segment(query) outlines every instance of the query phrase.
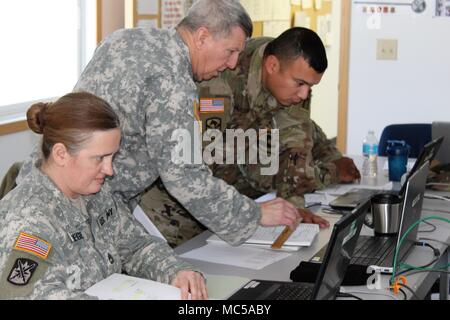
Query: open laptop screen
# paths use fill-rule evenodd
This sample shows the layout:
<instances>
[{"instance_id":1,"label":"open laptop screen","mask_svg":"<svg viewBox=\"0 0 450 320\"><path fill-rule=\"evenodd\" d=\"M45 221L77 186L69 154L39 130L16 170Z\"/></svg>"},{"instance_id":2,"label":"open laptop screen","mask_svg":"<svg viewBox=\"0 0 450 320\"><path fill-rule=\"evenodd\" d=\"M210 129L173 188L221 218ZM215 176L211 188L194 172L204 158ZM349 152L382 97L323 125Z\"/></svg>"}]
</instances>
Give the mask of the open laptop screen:
<instances>
[{"instance_id":1,"label":"open laptop screen","mask_svg":"<svg viewBox=\"0 0 450 320\"><path fill-rule=\"evenodd\" d=\"M337 230L332 230L337 236L331 239L326 251L323 262L317 278L313 295L313 299L320 300L327 300L335 298L339 290L341 284L343 280L354 251L364 220L364 218L370 207L370 201L366 201L353 210L352 212L343 216L341 220L334 225Z\"/></svg>"},{"instance_id":2,"label":"open laptop screen","mask_svg":"<svg viewBox=\"0 0 450 320\"><path fill-rule=\"evenodd\" d=\"M397 239L397 243L396 247L398 247L400 241L403 236L414 223L420 219L426 182L429 167L429 163L428 161L419 168L408 180L406 187L406 192L403 204L402 218L400 222L399 233ZM403 257L403 252L412 247L417 239L418 228L416 227L406 237L401 246L399 257Z\"/></svg>"}]
</instances>

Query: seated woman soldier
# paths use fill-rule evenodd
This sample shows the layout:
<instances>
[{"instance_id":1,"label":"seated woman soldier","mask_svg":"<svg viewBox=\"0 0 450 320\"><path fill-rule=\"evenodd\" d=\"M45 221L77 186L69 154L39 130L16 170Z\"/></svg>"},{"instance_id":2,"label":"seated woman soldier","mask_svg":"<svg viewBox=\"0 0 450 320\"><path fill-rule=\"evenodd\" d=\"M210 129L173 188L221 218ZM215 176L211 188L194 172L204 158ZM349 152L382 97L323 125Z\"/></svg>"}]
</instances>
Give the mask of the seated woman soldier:
<instances>
[{"instance_id":1,"label":"seated woman soldier","mask_svg":"<svg viewBox=\"0 0 450 320\"><path fill-rule=\"evenodd\" d=\"M119 147L121 134L117 115L105 101L89 93L80 92L67 94L53 103L38 103L31 106L27 113L28 125L35 132L42 135L42 155L34 161L32 172L0 202L0 216L3 224L0 230L0 299L86 299L95 298L83 293L86 289L112 274L124 272L131 276L140 277L171 284L181 289L182 298L187 299L190 292L192 299L207 299L204 277L193 266L179 259L166 243L148 234L120 202L116 202L103 184L105 180L113 175L112 160Z\"/></svg>"}]
</instances>

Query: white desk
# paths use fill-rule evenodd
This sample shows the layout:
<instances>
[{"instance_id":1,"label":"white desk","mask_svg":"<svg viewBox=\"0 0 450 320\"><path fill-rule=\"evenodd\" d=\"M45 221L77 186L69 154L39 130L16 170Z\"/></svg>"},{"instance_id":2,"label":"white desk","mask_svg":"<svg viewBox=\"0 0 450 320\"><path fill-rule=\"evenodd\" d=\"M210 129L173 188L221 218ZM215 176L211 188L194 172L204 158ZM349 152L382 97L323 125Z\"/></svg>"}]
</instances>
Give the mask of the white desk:
<instances>
[{"instance_id":1,"label":"white desk","mask_svg":"<svg viewBox=\"0 0 450 320\"><path fill-rule=\"evenodd\" d=\"M312 246L293 253L289 257L270 265L260 270L255 270L191 259L186 259L207 274L237 276L252 279L260 279L289 281L290 272L302 261L308 260L327 243L331 235L332 226L341 216L326 214L320 211L316 213L327 219L330 223L330 228L322 229ZM448 273L427 272L408 276L408 286L414 290L418 297L423 299L439 276L441 277L441 299L447 299L448 285ZM450 224L440 221L431 221L437 228L433 233L419 233L418 237L434 238L440 242L427 241L441 252L440 260L434 266L446 265L448 261L448 246L442 243L450 243ZM394 296L386 290L369 289L365 285L355 287L345 287L344 290L349 293L357 292L354 294L364 299L401 299L402 295ZM434 200L424 199L422 217L434 215L450 219L450 214L445 212L450 212L450 203L440 200ZM410 264L419 266L424 265L433 260L433 253L431 249L426 247L414 247L410 252L405 261ZM175 249L180 254L206 245L206 239L212 234L206 231ZM379 174L376 183L383 184L387 182L386 172L382 172L384 158L379 161ZM382 286L387 287L390 276L384 275L379 279ZM364 225L361 234L373 234L373 230ZM421 224L418 230L430 228L429 226ZM408 299L414 298L410 292L405 290ZM395 184L395 188L399 189L399 184ZM388 298L385 294L393 296Z\"/></svg>"}]
</instances>

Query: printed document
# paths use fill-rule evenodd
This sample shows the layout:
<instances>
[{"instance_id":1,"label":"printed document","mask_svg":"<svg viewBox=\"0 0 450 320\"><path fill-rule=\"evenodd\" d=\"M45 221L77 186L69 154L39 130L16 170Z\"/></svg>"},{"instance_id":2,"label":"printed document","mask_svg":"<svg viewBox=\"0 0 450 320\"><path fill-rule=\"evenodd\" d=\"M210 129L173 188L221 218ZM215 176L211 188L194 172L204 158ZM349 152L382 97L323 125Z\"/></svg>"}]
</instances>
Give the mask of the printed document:
<instances>
[{"instance_id":1,"label":"printed document","mask_svg":"<svg viewBox=\"0 0 450 320\"><path fill-rule=\"evenodd\" d=\"M229 265L256 270L260 270L267 266L290 256L290 253L282 252L271 250L258 249L249 247L242 246L234 247L225 243L223 244L208 244L180 255L183 258L198 260L221 264Z\"/></svg>"},{"instance_id":2,"label":"printed document","mask_svg":"<svg viewBox=\"0 0 450 320\"><path fill-rule=\"evenodd\" d=\"M301 223L283 245L282 249L289 249L297 251L301 247L306 246L310 246L318 233L319 233L319 226L316 224ZM265 227L259 226L254 234L249 239L245 241L244 245L263 245L269 248L272 244L283 231L285 227L284 226L270 227ZM211 235L207 240L208 243L226 243L215 235Z\"/></svg>"},{"instance_id":3,"label":"printed document","mask_svg":"<svg viewBox=\"0 0 450 320\"><path fill-rule=\"evenodd\" d=\"M107 278L97 283L86 290L85 293L89 295L98 297L100 299L105 300L109 299L116 300L181 300L181 291L179 288L166 284L146 279L133 277L127 275L114 273Z\"/></svg>"}]
</instances>

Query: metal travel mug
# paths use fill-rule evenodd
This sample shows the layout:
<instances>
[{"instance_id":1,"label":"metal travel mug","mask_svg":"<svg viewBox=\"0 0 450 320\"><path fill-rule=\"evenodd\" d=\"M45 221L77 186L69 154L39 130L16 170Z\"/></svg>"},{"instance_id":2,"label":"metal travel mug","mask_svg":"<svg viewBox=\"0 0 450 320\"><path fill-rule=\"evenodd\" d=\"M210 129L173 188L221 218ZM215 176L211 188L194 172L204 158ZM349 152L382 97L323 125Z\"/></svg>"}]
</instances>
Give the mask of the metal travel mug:
<instances>
[{"instance_id":1,"label":"metal travel mug","mask_svg":"<svg viewBox=\"0 0 450 320\"><path fill-rule=\"evenodd\" d=\"M399 196L392 194L377 194L371 198L371 202L372 222L365 222L366 225L373 228L376 236L393 236L397 235L399 230L402 206L402 202Z\"/></svg>"}]
</instances>

